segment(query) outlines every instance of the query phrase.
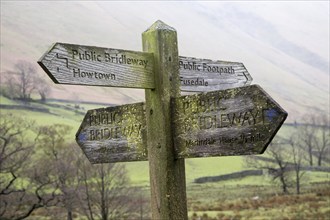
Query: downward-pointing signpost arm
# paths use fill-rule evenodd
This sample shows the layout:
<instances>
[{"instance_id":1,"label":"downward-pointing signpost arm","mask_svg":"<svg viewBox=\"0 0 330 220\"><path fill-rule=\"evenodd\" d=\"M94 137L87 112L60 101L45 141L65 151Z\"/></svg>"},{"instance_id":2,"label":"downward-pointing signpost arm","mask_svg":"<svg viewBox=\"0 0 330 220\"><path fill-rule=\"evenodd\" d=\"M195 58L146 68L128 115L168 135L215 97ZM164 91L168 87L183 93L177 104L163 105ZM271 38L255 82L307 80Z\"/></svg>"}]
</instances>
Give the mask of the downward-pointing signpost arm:
<instances>
[{"instance_id":1,"label":"downward-pointing signpost arm","mask_svg":"<svg viewBox=\"0 0 330 220\"><path fill-rule=\"evenodd\" d=\"M170 102L171 98L180 96L179 63L176 31L172 28L160 21L157 21L146 31L142 34L143 44L143 51L153 53L155 65L154 71L155 75L155 89L146 89L145 93L146 99L147 138L151 193L152 219L187 219L186 188L184 159L175 159L174 152L174 146L171 125L172 119Z\"/></svg>"}]
</instances>

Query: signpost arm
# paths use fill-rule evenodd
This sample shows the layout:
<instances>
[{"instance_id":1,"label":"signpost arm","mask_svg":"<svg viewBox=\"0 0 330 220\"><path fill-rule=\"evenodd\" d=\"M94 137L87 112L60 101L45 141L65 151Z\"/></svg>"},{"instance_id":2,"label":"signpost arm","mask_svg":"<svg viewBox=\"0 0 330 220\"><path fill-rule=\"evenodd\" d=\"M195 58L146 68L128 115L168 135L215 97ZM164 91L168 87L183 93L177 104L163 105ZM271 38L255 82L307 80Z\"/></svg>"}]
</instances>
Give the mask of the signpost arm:
<instances>
[{"instance_id":1,"label":"signpost arm","mask_svg":"<svg viewBox=\"0 0 330 220\"><path fill-rule=\"evenodd\" d=\"M173 28L158 20L147 30L142 34L143 46L143 51L148 52L152 52L154 56L155 89L145 89L146 103L147 138L151 193L152 219L187 219L186 185L185 180L185 168L184 159L175 159L174 154L174 150L173 135L171 125L172 118L170 102L171 98L180 97L179 61L177 42L177 33Z\"/></svg>"}]
</instances>

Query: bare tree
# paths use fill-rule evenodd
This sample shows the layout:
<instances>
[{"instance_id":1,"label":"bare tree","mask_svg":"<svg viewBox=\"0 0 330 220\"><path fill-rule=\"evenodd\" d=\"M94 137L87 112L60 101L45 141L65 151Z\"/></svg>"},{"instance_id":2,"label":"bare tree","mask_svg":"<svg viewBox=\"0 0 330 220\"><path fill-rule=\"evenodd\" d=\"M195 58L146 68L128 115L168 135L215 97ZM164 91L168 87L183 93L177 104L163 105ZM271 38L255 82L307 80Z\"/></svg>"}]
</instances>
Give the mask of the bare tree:
<instances>
[{"instance_id":1,"label":"bare tree","mask_svg":"<svg viewBox=\"0 0 330 220\"><path fill-rule=\"evenodd\" d=\"M244 158L248 167L253 167L259 169L267 170L269 175L272 177L272 181L275 182L279 181L283 193L286 194L288 193L288 189L290 185L291 180L289 171L289 163L287 159L287 155L285 147L282 142L279 138L275 138L266 151L267 157L255 156L248 156Z\"/></svg>"},{"instance_id":2,"label":"bare tree","mask_svg":"<svg viewBox=\"0 0 330 220\"><path fill-rule=\"evenodd\" d=\"M300 195L300 191L301 181L305 173L306 172L302 171L303 166L303 162L302 161L305 153L303 149L297 146L297 139L298 135L297 134L293 134L288 142L290 146L291 150L291 154L293 162L293 168L295 173L295 177L296 193Z\"/></svg>"},{"instance_id":3,"label":"bare tree","mask_svg":"<svg viewBox=\"0 0 330 220\"><path fill-rule=\"evenodd\" d=\"M299 146L307 151L308 154L305 155L307 155L306 159L311 167L312 166L314 165L313 157L313 151L315 144L316 131L315 126L315 117L312 115L305 115L303 120L301 120L305 123L298 127L299 140Z\"/></svg>"},{"instance_id":4,"label":"bare tree","mask_svg":"<svg viewBox=\"0 0 330 220\"><path fill-rule=\"evenodd\" d=\"M50 205L54 200L54 193L56 189L51 190L49 187L51 183L49 177L42 175L34 169L29 169L29 167L33 167L29 162L33 153L33 147L34 143L31 134L33 134L33 123L27 121L9 114L0 114L0 174L0 219L23 219L31 215L32 212L36 209ZM23 185L19 184L24 179L29 179L28 184Z\"/></svg>"},{"instance_id":5,"label":"bare tree","mask_svg":"<svg viewBox=\"0 0 330 220\"><path fill-rule=\"evenodd\" d=\"M19 93L19 97L24 100L30 99L30 97L32 93L36 88L36 68L30 63L26 61L22 60L15 64L15 70L11 73L15 75L16 75L16 84L18 88Z\"/></svg>"},{"instance_id":6,"label":"bare tree","mask_svg":"<svg viewBox=\"0 0 330 220\"><path fill-rule=\"evenodd\" d=\"M275 138L270 146L266 151L267 157L255 156L250 156L246 159L246 163L248 166L260 169L266 169L271 176L273 181L279 180L283 193L288 193L288 189L294 182L296 190L296 194L300 194L301 184L305 173L304 170L309 167L304 166L303 162L307 153L305 149L299 146L300 142L300 134L296 131L291 134L289 139L278 137Z\"/></svg>"},{"instance_id":7,"label":"bare tree","mask_svg":"<svg viewBox=\"0 0 330 220\"><path fill-rule=\"evenodd\" d=\"M0 82L2 83L1 88L1 93L6 97L11 99L18 98L20 93L19 86L18 86L16 77L13 77L13 76L12 72L3 72L4 82Z\"/></svg>"},{"instance_id":8,"label":"bare tree","mask_svg":"<svg viewBox=\"0 0 330 220\"><path fill-rule=\"evenodd\" d=\"M77 152L75 151L76 145L74 144L69 144L65 142L66 138L71 131L71 127L64 125L56 124L49 126L44 126L39 128L38 146L43 153L43 156L40 160L48 164L47 168L48 172L52 177L53 187L58 189L56 196L59 204L65 208L67 215L68 220L73 220L73 212L77 205L78 201L77 199L78 181L77 172L78 168L76 163L77 161Z\"/></svg>"},{"instance_id":9,"label":"bare tree","mask_svg":"<svg viewBox=\"0 0 330 220\"><path fill-rule=\"evenodd\" d=\"M89 219L115 219L129 217L132 213L137 212L138 204L134 203L135 199L135 190L129 186L125 167L121 165L107 164L91 165L75 144L66 144L65 140L71 128L64 125L53 125L40 127L37 141L39 150L43 152L41 161L48 164L47 168L48 174L52 177L53 187L58 189L56 195L58 205L62 206L67 211L67 219L70 220L73 218L73 212L78 211L83 214ZM63 218L63 216L56 216L59 218ZM52 213L53 217L56 214ZM79 152L76 151L78 148Z\"/></svg>"},{"instance_id":10,"label":"bare tree","mask_svg":"<svg viewBox=\"0 0 330 220\"><path fill-rule=\"evenodd\" d=\"M324 159L325 161L330 162L330 135L330 123L329 118L330 117L325 114L323 114L316 118L317 124L318 125L316 128L317 132L316 133L317 135L315 139L315 147L318 160L318 166L322 166L322 163Z\"/></svg>"},{"instance_id":11,"label":"bare tree","mask_svg":"<svg viewBox=\"0 0 330 220\"><path fill-rule=\"evenodd\" d=\"M124 165L116 164L105 164L91 165L85 158L81 158L79 167L80 169L80 176L81 188L80 195L81 209L83 213L89 220L100 219L104 220L126 218L132 217L133 213L137 212L139 206L133 201L136 201L136 189L129 187L126 171Z\"/></svg>"},{"instance_id":12,"label":"bare tree","mask_svg":"<svg viewBox=\"0 0 330 220\"><path fill-rule=\"evenodd\" d=\"M15 197L19 194L24 194L26 189L22 188L15 187L15 183L17 183L19 179L19 171L25 163L26 159L30 156L32 152L30 144L26 145L23 144L24 135L25 131L31 128L32 124L28 123L23 123L17 118L15 118L11 115L7 115L1 114L0 117L0 173L1 173L0 180L0 217L8 217L12 218L15 217L12 211L14 207L13 203L15 202L11 198ZM16 126L19 122L21 126Z\"/></svg>"},{"instance_id":13,"label":"bare tree","mask_svg":"<svg viewBox=\"0 0 330 220\"><path fill-rule=\"evenodd\" d=\"M270 148L267 152L269 156L275 160L276 167L274 168L268 168L269 172L272 176L274 180L278 179L280 181L282 188L283 193L287 194L288 192L289 182L288 163L286 160L285 156L285 152L282 145L278 145L274 147L270 147Z\"/></svg>"},{"instance_id":14,"label":"bare tree","mask_svg":"<svg viewBox=\"0 0 330 220\"><path fill-rule=\"evenodd\" d=\"M12 98L19 98L26 101L30 99L33 93L39 93L42 101L46 101L46 97L50 91L50 87L45 83L47 82L40 77L38 77L36 68L33 64L24 60L19 60L15 65L13 71L9 71L5 72L4 77L5 84L3 85L6 91L4 92L7 97Z\"/></svg>"},{"instance_id":15,"label":"bare tree","mask_svg":"<svg viewBox=\"0 0 330 220\"><path fill-rule=\"evenodd\" d=\"M36 84L36 89L40 96L42 102L45 102L47 97L50 93L51 92L51 88L46 82L43 78L39 78L36 80L37 86Z\"/></svg>"},{"instance_id":16,"label":"bare tree","mask_svg":"<svg viewBox=\"0 0 330 220\"><path fill-rule=\"evenodd\" d=\"M305 159L309 164L311 166L315 165L314 159L317 158L317 165L321 167L323 159L329 160L329 158L326 158L326 153L330 148L330 133L329 116L322 114L318 115L314 114L309 114L304 116L302 125L298 127L297 132L299 137L297 143L300 147L306 150L307 152Z\"/></svg>"}]
</instances>

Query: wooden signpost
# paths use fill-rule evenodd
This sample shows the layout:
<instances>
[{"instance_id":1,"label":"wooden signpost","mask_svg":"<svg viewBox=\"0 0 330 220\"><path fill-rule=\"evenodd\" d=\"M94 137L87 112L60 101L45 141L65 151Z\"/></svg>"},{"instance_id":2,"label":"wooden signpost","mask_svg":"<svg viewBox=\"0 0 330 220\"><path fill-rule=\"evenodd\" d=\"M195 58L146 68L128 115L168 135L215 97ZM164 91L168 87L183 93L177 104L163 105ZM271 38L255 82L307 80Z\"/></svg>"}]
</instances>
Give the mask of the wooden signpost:
<instances>
[{"instance_id":1,"label":"wooden signpost","mask_svg":"<svg viewBox=\"0 0 330 220\"><path fill-rule=\"evenodd\" d=\"M153 54L149 53L97 47L58 43L55 43L51 49L41 57L38 63L55 83L63 84L118 87L133 88L154 88Z\"/></svg>"},{"instance_id":2,"label":"wooden signpost","mask_svg":"<svg viewBox=\"0 0 330 220\"><path fill-rule=\"evenodd\" d=\"M263 153L270 142L287 117L287 113L266 93L257 85L237 88L181 97L173 100L173 105L174 141L177 158L219 156L242 155L259 154Z\"/></svg>"},{"instance_id":3,"label":"wooden signpost","mask_svg":"<svg viewBox=\"0 0 330 220\"><path fill-rule=\"evenodd\" d=\"M246 69L243 63L222 61L214 61L206 59L201 59L186 57L179 57L180 77L180 87L181 91L194 92L201 92L221 90L249 85L252 81L252 78Z\"/></svg>"},{"instance_id":4,"label":"wooden signpost","mask_svg":"<svg viewBox=\"0 0 330 220\"><path fill-rule=\"evenodd\" d=\"M147 160L146 137L146 130L145 107L145 103L138 103L134 104L131 104L113 107L103 108L88 111L76 135L76 140L79 145L91 163L107 163L131 161Z\"/></svg>"},{"instance_id":5,"label":"wooden signpost","mask_svg":"<svg viewBox=\"0 0 330 220\"><path fill-rule=\"evenodd\" d=\"M146 31L142 34L143 52L138 52L68 44L56 43L38 62L55 83L66 84L139 88L145 88L146 102L92 110L88 111L76 135L77 142L91 163L104 163L145 160L149 161L152 219L187 219L187 209L184 158L194 157L258 154L263 153L288 115L270 96L257 85L247 86L251 83L252 78L242 63L191 58L178 56L177 35L175 29L158 20ZM187 96L180 96L180 91L196 92L208 92Z\"/></svg>"}]
</instances>

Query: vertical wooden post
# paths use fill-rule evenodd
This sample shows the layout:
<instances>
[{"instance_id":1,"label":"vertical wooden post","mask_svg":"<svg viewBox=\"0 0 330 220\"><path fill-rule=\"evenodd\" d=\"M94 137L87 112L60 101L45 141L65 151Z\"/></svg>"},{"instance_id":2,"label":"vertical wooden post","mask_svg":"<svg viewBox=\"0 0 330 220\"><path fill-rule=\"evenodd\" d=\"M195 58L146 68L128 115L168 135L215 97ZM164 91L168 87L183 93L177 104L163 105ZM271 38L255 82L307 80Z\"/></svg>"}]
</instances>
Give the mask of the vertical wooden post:
<instances>
[{"instance_id":1,"label":"vertical wooden post","mask_svg":"<svg viewBox=\"0 0 330 220\"><path fill-rule=\"evenodd\" d=\"M155 75L155 89L145 89L146 103L147 138L150 179L151 197L152 219L178 219L182 220L187 219L186 184L185 179L185 168L184 159L174 159L174 149L171 122L171 109L170 102L171 98L180 96L179 64L177 40L177 34L175 29L165 24L161 21L157 21L147 30L142 34L143 46L143 51L148 52L152 52L154 56L155 67L154 71Z\"/></svg>"}]
</instances>

